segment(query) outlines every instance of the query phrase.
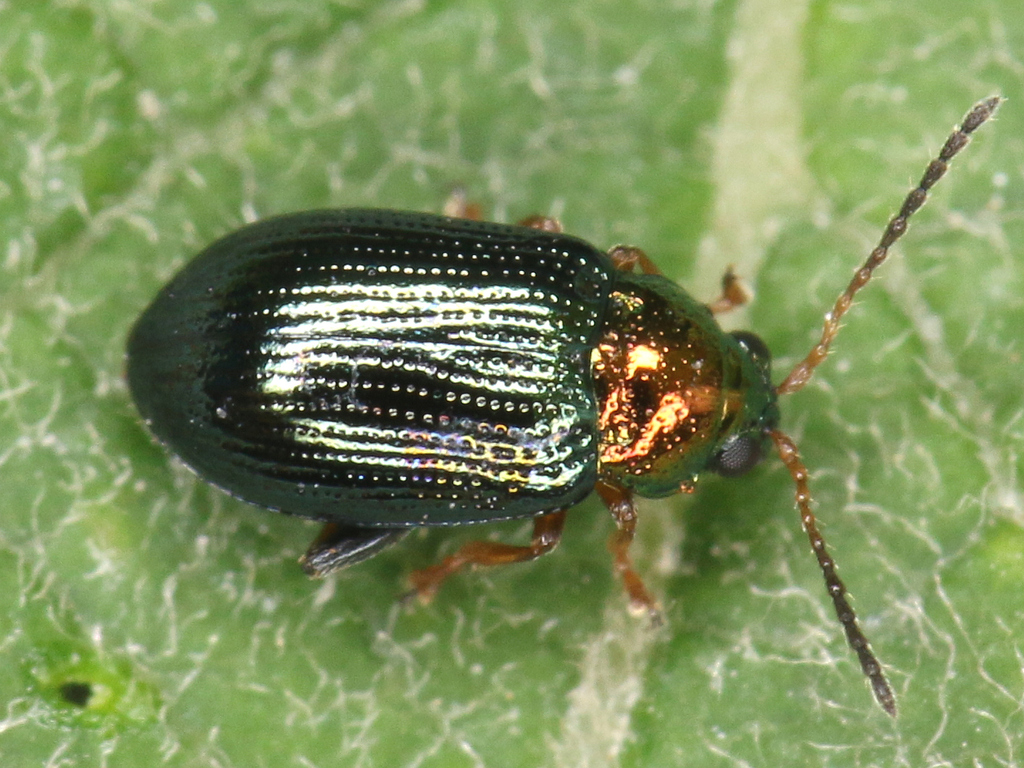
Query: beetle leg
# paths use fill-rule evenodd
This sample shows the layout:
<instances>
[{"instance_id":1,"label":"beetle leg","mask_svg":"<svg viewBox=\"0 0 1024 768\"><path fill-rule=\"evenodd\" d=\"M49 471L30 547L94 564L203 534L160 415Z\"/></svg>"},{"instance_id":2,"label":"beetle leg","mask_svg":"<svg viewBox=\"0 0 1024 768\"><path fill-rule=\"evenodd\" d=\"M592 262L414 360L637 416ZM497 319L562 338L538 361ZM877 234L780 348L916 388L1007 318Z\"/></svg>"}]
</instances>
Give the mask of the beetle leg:
<instances>
[{"instance_id":1,"label":"beetle leg","mask_svg":"<svg viewBox=\"0 0 1024 768\"><path fill-rule=\"evenodd\" d=\"M453 218L467 219L477 221L482 220L482 213L479 205L468 200L463 188L455 188L446 201L442 209L443 215ZM558 234L564 232L561 222L554 218L541 215L533 215L520 220L518 225Z\"/></svg>"},{"instance_id":2,"label":"beetle leg","mask_svg":"<svg viewBox=\"0 0 1024 768\"><path fill-rule=\"evenodd\" d=\"M563 229L561 222L554 218L537 214L524 218L518 222L519 225L557 234L562 233Z\"/></svg>"},{"instance_id":3,"label":"beetle leg","mask_svg":"<svg viewBox=\"0 0 1024 768\"><path fill-rule=\"evenodd\" d=\"M642 249L631 246L617 245L608 250L608 255L616 268L622 271L631 272L638 264L642 273L648 275L662 275L661 271Z\"/></svg>"},{"instance_id":4,"label":"beetle leg","mask_svg":"<svg viewBox=\"0 0 1024 768\"><path fill-rule=\"evenodd\" d=\"M661 612L656 600L647 589L642 579L633 566L628 550L634 538L637 518L637 510L631 494L624 488L599 481L595 490L611 512L618 529L609 537L608 548L613 556L614 570L621 579L630 601L631 609L639 613L646 612L654 626L660 625L662 621Z\"/></svg>"},{"instance_id":5,"label":"beetle leg","mask_svg":"<svg viewBox=\"0 0 1024 768\"><path fill-rule=\"evenodd\" d=\"M494 566L533 560L553 550L560 541L566 514L564 509L535 517L532 538L529 545L522 546L486 541L472 541L465 544L454 554L434 565L414 572L409 576L413 591L423 603L429 603L447 578L468 565Z\"/></svg>"},{"instance_id":6,"label":"beetle leg","mask_svg":"<svg viewBox=\"0 0 1024 768\"><path fill-rule=\"evenodd\" d=\"M707 305L712 314L721 314L732 310L749 302L751 298L751 293L733 271L731 264L722 277L722 295L713 302Z\"/></svg>"},{"instance_id":7,"label":"beetle leg","mask_svg":"<svg viewBox=\"0 0 1024 768\"><path fill-rule=\"evenodd\" d=\"M482 220L482 212L479 205L468 200L465 190L460 187L454 188L444 204L442 211L443 215L453 218L467 219L477 221Z\"/></svg>"},{"instance_id":8,"label":"beetle leg","mask_svg":"<svg viewBox=\"0 0 1024 768\"><path fill-rule=\"evenodd\" d=\"M370 558L408 534L408 528L362 528L334 523L326 523L299 562L302 568L311 577L321 578L329 574Z\"/></svg>"}]
</instances>

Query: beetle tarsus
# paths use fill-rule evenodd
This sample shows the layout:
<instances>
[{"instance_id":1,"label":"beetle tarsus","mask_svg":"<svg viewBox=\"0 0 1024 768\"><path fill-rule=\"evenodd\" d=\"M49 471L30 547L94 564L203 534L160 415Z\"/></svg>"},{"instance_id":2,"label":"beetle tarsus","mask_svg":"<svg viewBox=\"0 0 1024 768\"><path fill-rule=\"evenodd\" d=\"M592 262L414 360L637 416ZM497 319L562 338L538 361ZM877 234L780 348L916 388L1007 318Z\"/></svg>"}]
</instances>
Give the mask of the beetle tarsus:
<instances>
[{"instance_id":1,"label":"beetle tarsus","mask_svg":"<svg viewBox=\"0 0 1024 768\"><path fill-rule=\"evenodd\" d=\"M443 215L453 218L473 220L478 221L482 219L482 210L478 204L469 200L465 189L461 186L453 189L444 204L442 209Z\"/></svg>"},{"instance_id":2,"label":"beetle tarsus","mask_svg":"<svg viewBox=\"0 0 1024 768\"><path fill-rule=\"evenodd\" d=\"M722 281L722 295L707 307L714 315L723 314L748 303L752 299L752 294L735 273L730 265L723 276Z\"/></svg>"},{"instance_id":3,"label":"beetle tarsus","mask_svg":"<svg viewBox=\"0 0 1024 768\"><path fill-rule=\"evenodd\" d=\"M634 246L622 245L617 245L608 250L608 255L616 269L625 272L632 272L635 267L639 266L641 273L647 275L662 275L661 271L657 266L643 250Z\"/></svg>"},{"instance_id":4,"label":"beetle tarsus","mask_svg":"<svg viewBox=\"0 0 1024 768\"><path fill-rule=\"evenodd\" d=\"M613 557L613 569L621 580L630 602L630 611L636 615L648 615L653 626L660 626L662 622L661 610L657 601L647 588L642 578L633 566L629 552L629 548L635 535L636 518L622 522L616 520L618 528L608 539L608 548Z\"/></svg>"},{"instance_id":5,"label":"beetle tarsus","mask_svg":"<svg viewBox=\"0 0 1024 768\"><path fill-rule=\"evenodd\" d=\"M536 229L550 233L559 234L563 232L563 228L561 223L558 219L538 214L526 217L517 223L521 226Z\"/></svg>"}]
</instances>

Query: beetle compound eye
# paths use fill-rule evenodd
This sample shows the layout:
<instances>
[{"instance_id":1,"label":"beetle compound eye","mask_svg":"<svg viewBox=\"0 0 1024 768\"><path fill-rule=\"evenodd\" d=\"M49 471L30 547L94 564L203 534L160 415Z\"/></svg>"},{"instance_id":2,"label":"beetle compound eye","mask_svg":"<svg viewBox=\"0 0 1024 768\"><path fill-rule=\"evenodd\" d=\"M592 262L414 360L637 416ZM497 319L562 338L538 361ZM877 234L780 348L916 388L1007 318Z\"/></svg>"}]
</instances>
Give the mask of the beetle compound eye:
<instances>
[{"instance_id":1,"label":"beetle compound eye","mask_svg":"<svg viewBox=\"0 0 1024 768\"><path fill-rule=\"evenodd\" d=\"M736 341L760 364L766 367L770 366L772 358L771 352L763 340L757 335L751 332L745 331L738 331L731 334Z\"/></svg>"},{"instance_id":2,"label":"beetle compound eye","mask_svg":"<svg viewBox=\"0 0 1024 768\"><path fill-rule=\"evenodd\" d=\"M763 458L762 441L751 435L736 435L728 440L711 461L709 469L724 477L735 477L745 474L755 467Z\"/></svg>"}]
</instances>

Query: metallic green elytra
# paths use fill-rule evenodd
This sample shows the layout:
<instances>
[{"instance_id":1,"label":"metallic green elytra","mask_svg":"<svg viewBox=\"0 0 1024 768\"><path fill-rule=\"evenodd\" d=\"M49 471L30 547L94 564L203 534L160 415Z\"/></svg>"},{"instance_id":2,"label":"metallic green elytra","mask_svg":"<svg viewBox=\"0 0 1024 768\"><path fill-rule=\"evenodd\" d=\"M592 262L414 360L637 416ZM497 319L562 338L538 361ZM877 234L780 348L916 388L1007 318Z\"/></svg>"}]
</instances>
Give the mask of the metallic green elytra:
<instances>
[{"instance_id":1,"label":"metallic green elytra","mask_svg":"<svg viewBox=\"0 0 1024 768\"><path fill-rule=\"evenodd\" d=\"M636 435L613 440L604 452L633 453L606 461L606 474L644 496L666 495L693 481L719 447L766 411L775 422L770 381L733 337L720 333L708 310L661 276L633 275L615 268L610 257L577 238L535 229L387 210L304 211L247 226L210 246L174 278L139 319L129 341L128 381L138 408L155 434L205 479L254 504L305 517L375 528L471 523L544 514L572 506L592 491L599 477L599 417L617 383L594 376L594 351L608 349L608 337L637 325L664 328L666 350L688 354L666 386L692 385L675 412L679 435L663 430L661 458ZM656 371L640 370L648 389ZM747 405L738 419L733 404Z\"/></svg>"},{"instance_id":2,"label":"metallic green elytra","mask_svg":"<svg viewBox=\"0 0 1024 768\"><path fill-rule=\"evenodd\" d=\"M883 709L895 715L895 697L860 628L811 511L806 470L791 439L779 430L778 396L799 390L827 355L842 316L969 137L997 109L999 98L978 104L946 142L826 319L821 340L778 386L772 385L770 352L753 333L723 333L713 316L746 300L734 277L727 275L721 299L704 306L660 274L641 250L620 245L606 253L562 232L555 221L536 217L516 226L389 210L312 211L281 216L244 227L207 247L168 284L138 320L128 341L128 383L137 408L154 434L202 477L252 504L327 523L301 562L316 577L369 558L415 528L533 517L535 530L528 546L478 540L412 577L415 593L427 601L448 576L468 565L492 565L534 559L557 546L567 510L595 490L617 522L609 546L632 605L657 619L660 610L628 557L637 519L634 496L655 497L691 490L703 470L731 476L747 472L773 443L796 484L797 506L843 628Z\"/></svg>"},{"instance_id":3,"label":"metallic green elytra","mask_svg":"<svg viewBox=\"0 0 1024 768\"><path fill-rule=\"evenodd\" d=\"M592 490L597 478L595 402L587 364L613 284L606 258L580 241L529 230L387 211L310 211L266 220L241 229L210 246L165 288L135 326L129 348L129 381L141 413L165 442L205 478L247 501L301 516L373 526L452 524L528 516L575 503Z\"/></svg>"}]
</instances>

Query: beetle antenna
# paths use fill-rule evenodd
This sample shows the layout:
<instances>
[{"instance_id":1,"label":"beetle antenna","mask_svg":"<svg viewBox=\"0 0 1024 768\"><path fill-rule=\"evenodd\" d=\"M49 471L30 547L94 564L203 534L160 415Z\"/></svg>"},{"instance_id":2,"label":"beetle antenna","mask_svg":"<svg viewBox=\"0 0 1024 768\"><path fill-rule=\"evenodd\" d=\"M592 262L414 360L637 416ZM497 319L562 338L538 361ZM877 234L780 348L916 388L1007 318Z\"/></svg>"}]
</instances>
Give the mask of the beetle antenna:
<instances>
[{"instance_id":1,"label":"beetle antenna","mask_svg":"<svg viewBox=\"0 0 1024 768\"><path fill-rule=\"evenodd\" d=\"M821 569L838 618L843 628L850 646L857 655L864 673L868 678L877 701L889 716L896 717L896 706L894 693L857 620L855 612L848 600L846 586L838 575L835 562L829 553L823 536L818 529L815 516L810 505L811 499L808 483L808 472L792 439L779 430L771 430L770 435L784 464L789 471L797 487L796 498L803 525Z\"/></svg>"},{"instance_id":2,"label":"beetle antenna","mask_svg":"<svg viewBox=\"0 0 1024 768\"><path fill-rule=\"evenodd\" d=\"M891 219L878 244L852 279L845 291L837 300L832 310L826 314L821 339L805 358L795 365L787 377L776 389L778 395L793 393L803 388L817 368L827 356L831 345L840 328L840 320L850 307L854 296L870 280L875 269L884 262L892 245L906 232L908 219L925 203L929 191L944 175L952 158L969 143L970 135L993 115L1002 100L1000 96L994 96L977 103L965 117L961 125L948 137L937 158L931 161L916 188L907 195L898 213Z\"/></svg>"},{"instance_id":3,"label":"beetle antenna","mask_svg":"<svg viewBox=\"0 0 1024 768\"><path fill-rule=\"evenodd\" d=\"M975 105L957 129L948 137L937 158L930 162L917 187L910 191L897 214L889 222L879 242L825 317L821 338L804 359L796 364L776 390L777 395L793 393L804 387L817 367L824 361L839 330L841 319L849 309L855 296L870 280L874 271L886 260L890 248L905 233L909 219L925 202L929 192L947 171L949 163L970 141L971 134L992 117L1002 99L996 95ZM769 432L782 461L790 473L796 487L796 501L803 525L822 572L838 618L880 705L891 716L896 717L896 706L894 693L857 620L855 612L849 602L846 587L837 572L836 565L818 528L811 504L807 470L792 439L776 429Z\"/></svg>"}]
</instances>

